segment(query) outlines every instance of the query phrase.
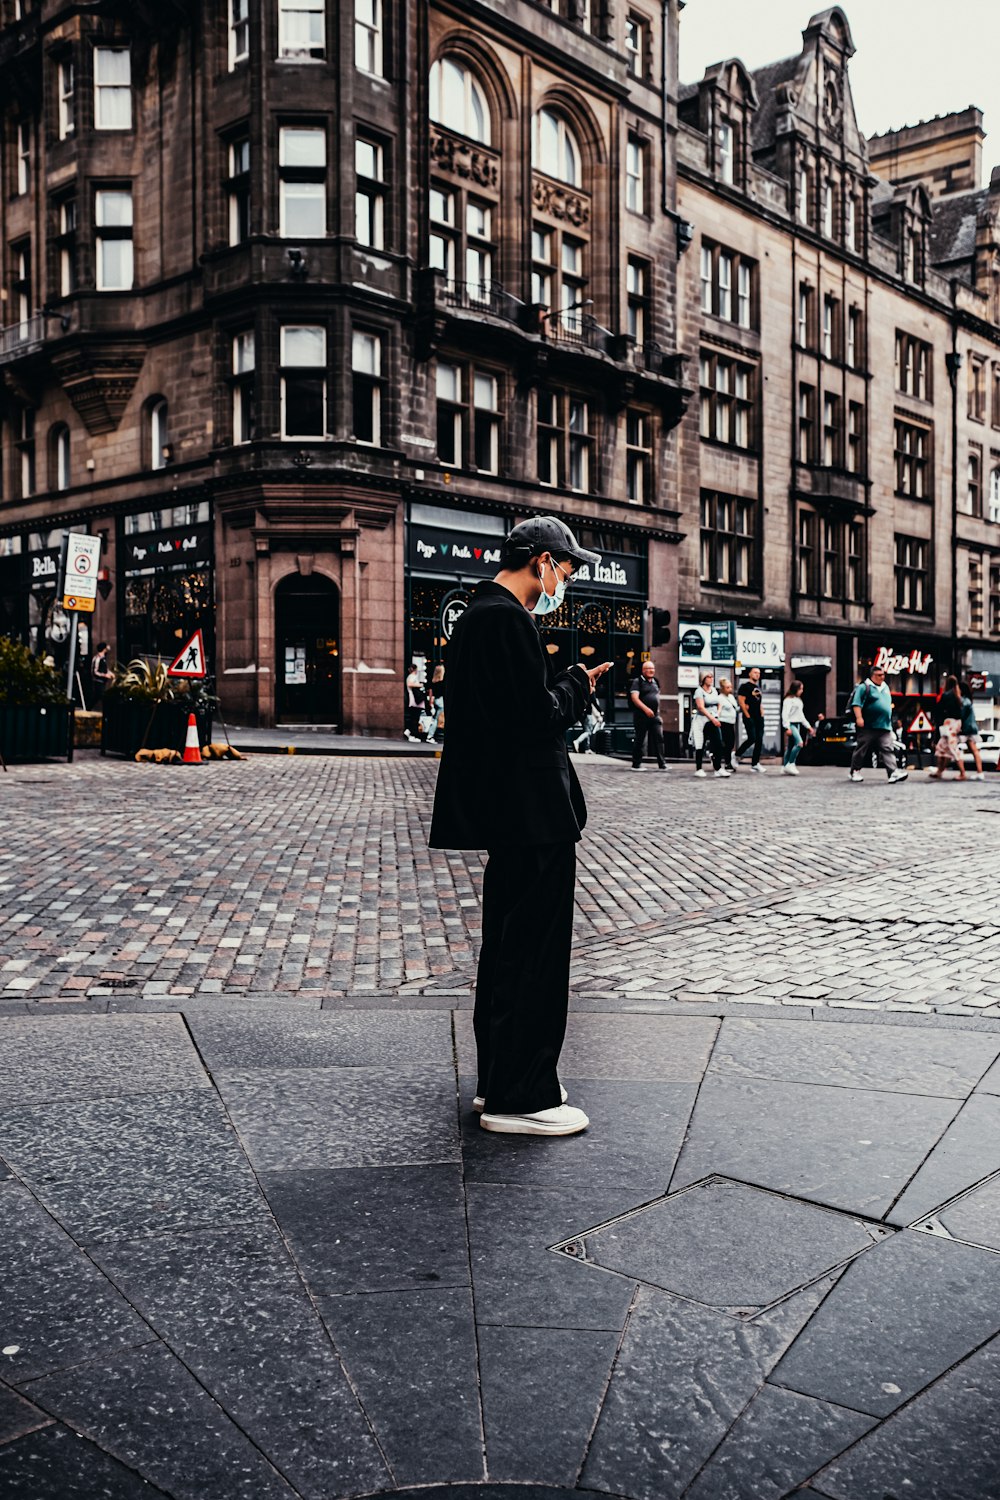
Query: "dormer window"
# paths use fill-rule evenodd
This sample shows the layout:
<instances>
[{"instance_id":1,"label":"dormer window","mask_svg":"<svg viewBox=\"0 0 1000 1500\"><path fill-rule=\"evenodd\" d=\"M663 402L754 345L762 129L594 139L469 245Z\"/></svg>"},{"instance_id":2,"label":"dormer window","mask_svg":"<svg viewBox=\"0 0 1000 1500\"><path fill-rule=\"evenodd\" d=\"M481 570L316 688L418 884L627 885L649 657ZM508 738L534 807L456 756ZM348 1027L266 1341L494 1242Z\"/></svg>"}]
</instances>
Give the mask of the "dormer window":
<instances>
[{"instance_id":1,"label":"dormer window","mask_svg":"<svg viewBox=\"0 0 1000 1500\"><path fill-rule=\"evenodd\" d=\"M734 154L735 134L733 126L730 122L724 121L718 125L718 160L719 180L726 184L734 184Z\"/></svg>"}]
</instances>

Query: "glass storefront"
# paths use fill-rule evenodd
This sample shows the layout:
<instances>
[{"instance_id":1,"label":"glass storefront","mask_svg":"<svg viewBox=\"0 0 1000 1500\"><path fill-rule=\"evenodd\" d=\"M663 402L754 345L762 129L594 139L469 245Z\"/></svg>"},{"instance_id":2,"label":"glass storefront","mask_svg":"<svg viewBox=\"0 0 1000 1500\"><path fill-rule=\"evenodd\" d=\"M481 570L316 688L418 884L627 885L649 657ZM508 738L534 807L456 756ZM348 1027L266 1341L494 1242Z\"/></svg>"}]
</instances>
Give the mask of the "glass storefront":
<instances>
[{"instance_id":1,"label":"glass storefront","mask_svg":"<svg viewBox=\"0 0 1000 1500\"><path fill-rule=\"evenodd\" d=\"M88 528L80 524L67 528L62 527L0 538L0 632L23 642L37 656L51 659L57 668L64 671L68 661L71 616L64 611L56 593L62 540L68 530L85 533ZM86 658L90 649L90 631L88 616L81 613L78 638L78 659Z\"/></svg>"},{"instance_id":2,"label":"glass storefront","mask_svg":"<svg viewBox=\"0 0 1000 1500\"><path fill-rule=\"evenodd\" d=\"M210 502L203 502L143 512L124 517L118 548L120 587L118 659L124 662L137 657L172 660L184 643L198 628L204 632L208 664L214 663L214 552Z\"/></svg>"}]
</instances>

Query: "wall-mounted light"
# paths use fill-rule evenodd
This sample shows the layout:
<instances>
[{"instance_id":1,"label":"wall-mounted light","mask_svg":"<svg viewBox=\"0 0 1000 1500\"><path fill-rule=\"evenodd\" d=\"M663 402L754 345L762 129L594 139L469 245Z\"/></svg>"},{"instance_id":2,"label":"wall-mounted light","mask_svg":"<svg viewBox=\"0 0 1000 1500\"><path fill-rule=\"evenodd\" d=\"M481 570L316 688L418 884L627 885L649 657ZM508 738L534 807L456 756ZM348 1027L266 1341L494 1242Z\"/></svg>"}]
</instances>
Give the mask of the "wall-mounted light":
<instances>
[{"instance_id":1,"label":"wall-mounted light","mask_svg":"<svg viewBox=\"0 0 1000 1500\"><path fill-rule=\"evenodd\" d=\"M93 473L96 467L95 460L91 457L86 460L85 467L88 473Z\"/></svg>"},{"instance_id":2,"label":"wall-mounted light","mask_svg":"<svg viewBox=\"0 0 1000 1500\"><path fill-rule=\"evenodd\" d=\"M305 279L308 272L308 262L303 250L292 248L287 251L292 276L299 280Z\"/></svg>"}]
</instances>

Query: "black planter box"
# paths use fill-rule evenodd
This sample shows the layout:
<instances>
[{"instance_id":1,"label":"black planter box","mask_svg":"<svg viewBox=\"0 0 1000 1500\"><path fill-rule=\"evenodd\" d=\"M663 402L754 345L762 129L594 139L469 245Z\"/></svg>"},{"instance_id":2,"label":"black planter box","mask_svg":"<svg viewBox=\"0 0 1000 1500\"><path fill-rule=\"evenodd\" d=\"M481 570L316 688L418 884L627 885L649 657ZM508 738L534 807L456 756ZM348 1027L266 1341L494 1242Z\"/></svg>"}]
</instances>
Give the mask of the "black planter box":
<instances>
[{"instance_id":1,"label":"black planter box","mask_svg":"<svg viewBox=\"0 0 1000 1500\"><path fill-rule=\"evenodd\" d=\"M32 761L56 756L66 758L69 750L70 714L68 707L47 705L26 707L12 706L0 706L0 750L7 761Z\"/></svg>"},{"instance_id":2,"label":"black planter box","mask_svg":"<svg viewBox=\"0 0 1000 1500\"><path fill-rule=\"evenodd\" d=\"M211 741L212 715L210 710L181 702L162 703L154 705L144 702L106 696L103 705L101 754L119 754L133 759L140 748L156 749L167 748L183 752L189 714L194 711L196 718L200 745Z\"/></svg>"}]
</instances>

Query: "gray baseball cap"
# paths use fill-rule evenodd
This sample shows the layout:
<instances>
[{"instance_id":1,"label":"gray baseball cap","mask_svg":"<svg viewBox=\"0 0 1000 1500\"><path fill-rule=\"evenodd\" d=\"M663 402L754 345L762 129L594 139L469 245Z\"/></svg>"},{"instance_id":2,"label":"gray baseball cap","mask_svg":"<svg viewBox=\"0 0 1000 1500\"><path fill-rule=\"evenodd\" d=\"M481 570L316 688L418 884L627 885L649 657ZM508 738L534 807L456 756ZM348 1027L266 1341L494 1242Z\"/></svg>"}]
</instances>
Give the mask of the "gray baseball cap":
<instances>
[{"instance_id":1,"label":"gray baseball cap","mask_svg":"<svg viewBox=\"0 0 1000 1500\"><path fill-rule=\"evenodd\" d=\"M540 516L521 522L512 529L503 543L503 560L517 566L548 550L557 560L568 559L578 566L598 564L602 554L584 548L579 544L569 527L561 520L552 516Z\"/></svg>"}]
</instances>

